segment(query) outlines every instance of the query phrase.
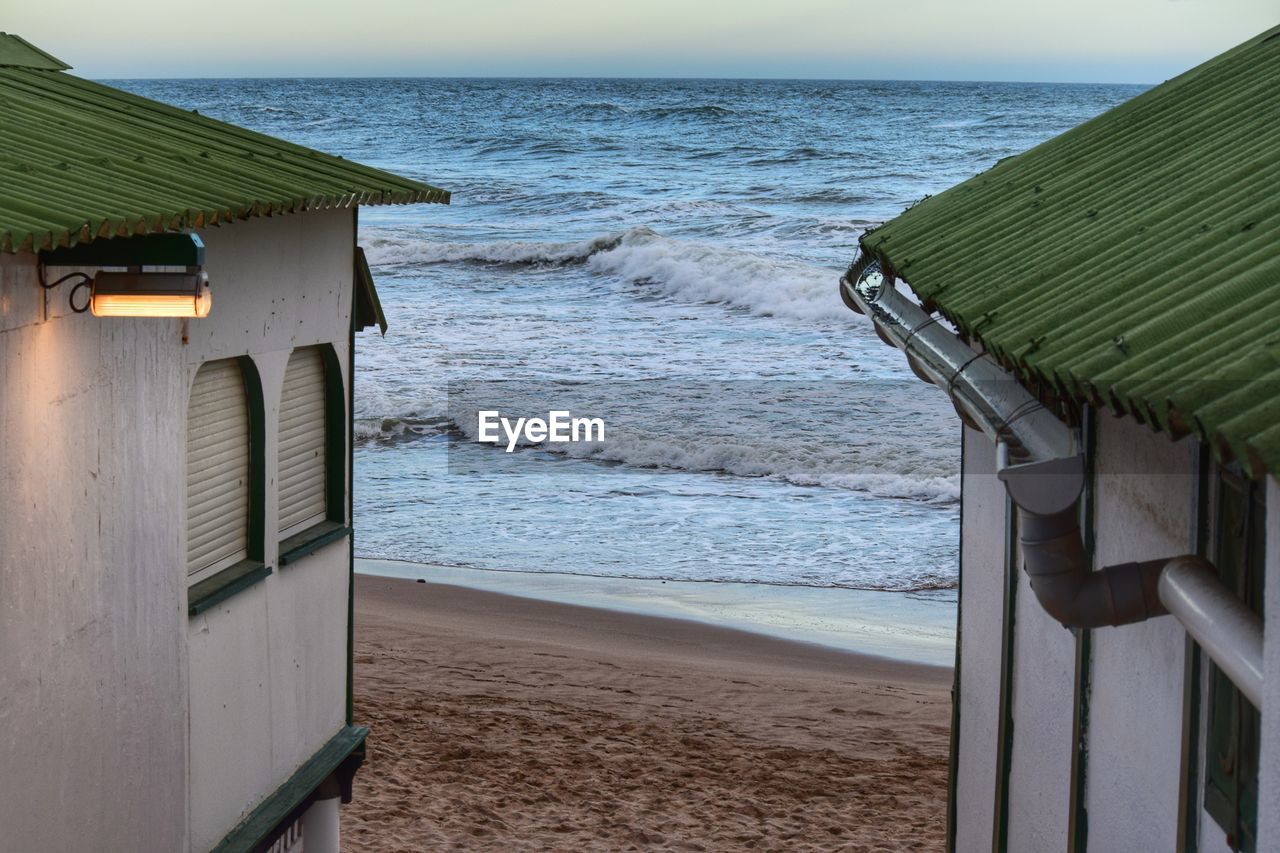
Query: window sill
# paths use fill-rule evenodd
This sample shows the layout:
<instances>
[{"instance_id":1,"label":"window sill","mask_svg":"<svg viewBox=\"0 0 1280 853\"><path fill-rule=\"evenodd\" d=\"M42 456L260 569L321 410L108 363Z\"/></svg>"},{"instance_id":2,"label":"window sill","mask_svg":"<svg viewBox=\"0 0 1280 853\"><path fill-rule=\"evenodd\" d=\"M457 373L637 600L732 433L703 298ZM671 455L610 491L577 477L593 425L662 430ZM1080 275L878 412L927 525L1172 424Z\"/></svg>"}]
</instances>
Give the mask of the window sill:
<instances>
[{"instance_id":1,"label":"window sill","mask_svg":"<svg viewBox=\"0 0 1280 853\"><path fill-rule=\"evenodd\" d=\"M271 567L255 560L244 560L229 567L206 579L190 587L188 594L188 616L194 616L208 610L239 592L257 583L272 573Z\"/></svg>"},{"instance_id":2,"label":"window sill","mask_svg":"<svg viewBox=\"0 0 1280 853\"><path fill-rule=\"evenodd\" d=\"M279 563L282 567L293 563L332 543L349 537L352 531L350 527L333 521L323 521L280 542L279 549Z\"/></svg>"}]
</instances>

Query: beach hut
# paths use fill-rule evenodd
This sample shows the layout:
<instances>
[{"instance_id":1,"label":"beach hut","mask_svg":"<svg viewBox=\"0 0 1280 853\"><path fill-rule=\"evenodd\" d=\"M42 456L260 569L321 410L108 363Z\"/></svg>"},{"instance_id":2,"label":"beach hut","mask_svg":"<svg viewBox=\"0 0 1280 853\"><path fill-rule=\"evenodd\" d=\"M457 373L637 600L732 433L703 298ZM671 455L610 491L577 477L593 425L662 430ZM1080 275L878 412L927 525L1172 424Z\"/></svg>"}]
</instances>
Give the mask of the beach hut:
<instances>
[{"instance_id":1,"label":"beach hut","mask_svg":"<svg viewBox=\"0 0 1280 853\"><path fill-rule=\"evenodd\" d=\"M961 554L949 827L952 848L959 851L1280 850L1280 371L1280 28L1270 31L1062 135L919 204L860 238L861 253L840 286L849 307L868 316L883 340L902 350L915 373L949 394L963 423Z\"/></svg>"},{"instance_id":2,"label":"beach hut","mask_svg":"<svg viewBox=\"0 0 1280 853\"><path fill-rule=\"evenodd\" d=\"M354 333L385 322L356 237L359 205L448 201L445 191L77 78L66 65L16 36L0 34L0 611L0 848L7 850L284 850L337 851L338 808L363 757L366 730L353 724L351 701L352 514L350 461Z\"/></svg>"}]
</instances>

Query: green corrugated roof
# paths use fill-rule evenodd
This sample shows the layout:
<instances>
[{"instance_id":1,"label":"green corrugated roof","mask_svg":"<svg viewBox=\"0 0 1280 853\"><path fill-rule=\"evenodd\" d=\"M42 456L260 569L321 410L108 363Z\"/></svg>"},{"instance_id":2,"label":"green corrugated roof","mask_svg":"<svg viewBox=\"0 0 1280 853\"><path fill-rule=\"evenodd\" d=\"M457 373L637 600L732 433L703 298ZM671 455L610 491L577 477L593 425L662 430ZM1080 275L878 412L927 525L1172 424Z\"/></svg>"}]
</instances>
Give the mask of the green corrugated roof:
<instances>
[{"instance_id":1,"label":"green corrugated roof","mask_svg":"<svg viewBox=\"0 0 1280 853\"><path fill-rule=\"evenodd\" d=\"M450 201L446 191L85 80L58 70L68 67L15 36L0 34L0 239L0 251L40 250L96 238L195 227L281 212L375 204Z\"/></svg>"},{"instance_id":2,"label":"green corrugated roof","mask_svg":"<svg viewBox=\"0 0 1280 853\"><path fill-rule=\"evenodd\" d=\"M1252 475L1280 471L1280 162L1280 26L1026 153L1002 161L986 172L923 202L862 237L861 244L968 337L979 342L1027 381L1045 383L1061 394L1101 403L1175 435L1196 432L1222 455L1241 459Z\"/></svg>"}]
</instances>

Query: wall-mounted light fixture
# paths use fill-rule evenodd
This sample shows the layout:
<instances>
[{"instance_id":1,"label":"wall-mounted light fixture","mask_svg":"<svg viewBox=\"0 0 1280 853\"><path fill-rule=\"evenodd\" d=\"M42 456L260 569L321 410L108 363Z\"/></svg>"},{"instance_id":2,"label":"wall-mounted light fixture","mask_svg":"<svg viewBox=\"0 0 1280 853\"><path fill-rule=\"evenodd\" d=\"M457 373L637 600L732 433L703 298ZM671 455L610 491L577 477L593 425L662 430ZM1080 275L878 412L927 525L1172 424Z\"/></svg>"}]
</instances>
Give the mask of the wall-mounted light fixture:
<instances>
[{"instance_id":1,"label":"wall-mounted light fixture","mask_svg":"<svg viewBox=\"0 0 1280 853\"><path fill-rule=\"evenodd\" d=\"M73 278L79 280L69 293L70 308L79 314L89 309L97 317L159 317L204 318L210 313L212 300L208 277L203 270L204 245L195 234L158 234L104 240L41 252L39 262L40 283L47 291ZM100 270L94 275L74 271L47 284L44 271L47 266L122 267L126 270ZM181 272L148 270L144 267L183 267ZM78 293L88 289L88 298L78 303Z\"/></svg>"},{"instance_id":2,"label":"wall-mounted light fixture","mask_svg":"<svg viewBox=\"0 0 1280 853\"><path fill-rule=\"evenodd\" d=\"M98 272L92 279L89 304L93 315L99 317L175 317L202 318L208 316L211 306L211 297L207 273L201 270L193 273L135 272Z\"/></svg>"}]
</instances>

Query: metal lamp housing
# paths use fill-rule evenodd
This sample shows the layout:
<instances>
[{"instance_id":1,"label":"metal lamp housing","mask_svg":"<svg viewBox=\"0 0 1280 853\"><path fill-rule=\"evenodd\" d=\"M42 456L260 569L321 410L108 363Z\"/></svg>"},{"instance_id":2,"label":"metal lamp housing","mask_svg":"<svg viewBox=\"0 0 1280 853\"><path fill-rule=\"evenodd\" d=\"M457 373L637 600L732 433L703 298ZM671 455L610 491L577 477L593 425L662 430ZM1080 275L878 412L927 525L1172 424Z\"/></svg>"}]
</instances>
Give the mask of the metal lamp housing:
<instances>
[{"instance_id":1,"label":"metal lamp housing","mask_svg":"<svg viewBox=\"0 0 1280 853\"><path fill-rule=\"evenodd\" d=\"M209 314L211 307L211 294L207 275L203 270L177 273L127 271L123 272L100 271L95 275L92 283L90 303L92 314L97 317L166 317L203 318Z\"/></svg>"}]
</instances>

